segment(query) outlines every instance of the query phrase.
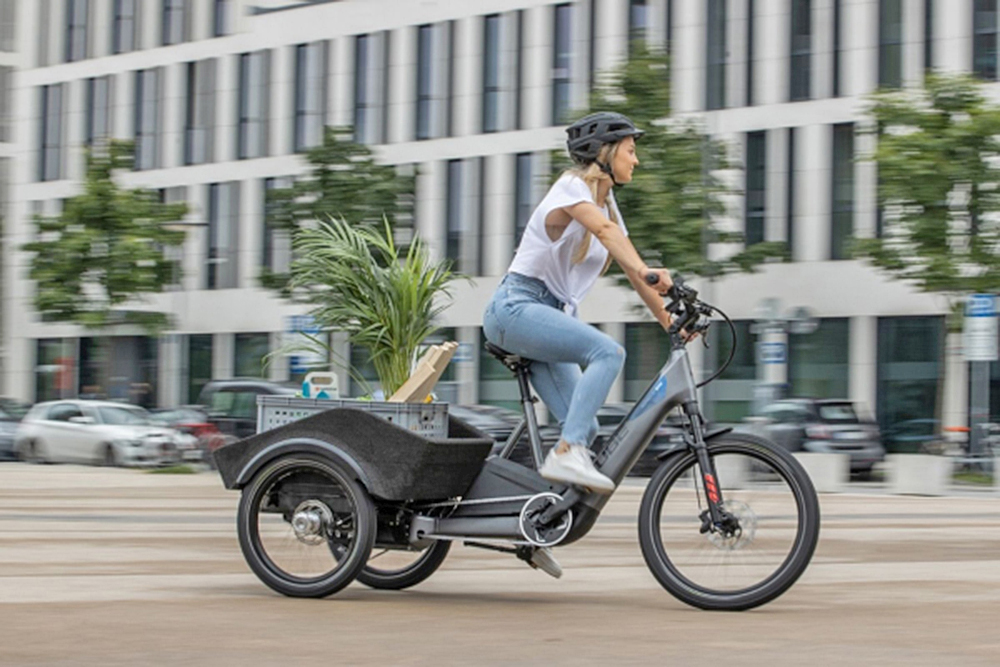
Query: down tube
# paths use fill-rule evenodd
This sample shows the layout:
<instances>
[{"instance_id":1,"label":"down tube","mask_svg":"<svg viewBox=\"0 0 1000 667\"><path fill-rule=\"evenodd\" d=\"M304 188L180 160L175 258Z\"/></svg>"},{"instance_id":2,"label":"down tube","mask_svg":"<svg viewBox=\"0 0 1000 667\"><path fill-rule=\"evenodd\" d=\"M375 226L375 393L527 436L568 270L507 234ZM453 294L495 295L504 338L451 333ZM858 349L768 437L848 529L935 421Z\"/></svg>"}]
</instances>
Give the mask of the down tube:
<instances>
[{"instance_id":1,"label":"down tube","mask_svg":"<svg viewBox=\"0 0 1000 667\"><path fill-rule=\"evenodd\" d=\"M683 347L673 351L658 375L614 433L597 458L597 467L618 485L647 447L668 412L676 406L696 399L696 387L687 351Z\"/></svg>"}]
</instances>

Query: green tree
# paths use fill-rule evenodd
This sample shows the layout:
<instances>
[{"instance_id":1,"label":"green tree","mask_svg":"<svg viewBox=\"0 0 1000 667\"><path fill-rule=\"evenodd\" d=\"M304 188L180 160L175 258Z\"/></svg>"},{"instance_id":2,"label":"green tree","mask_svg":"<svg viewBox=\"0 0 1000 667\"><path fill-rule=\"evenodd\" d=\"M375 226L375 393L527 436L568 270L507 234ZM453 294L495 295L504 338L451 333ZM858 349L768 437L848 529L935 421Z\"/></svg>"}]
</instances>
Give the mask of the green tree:
<instances>
[{"instance_id":1,"label":"green tree","mask_svg":"<svg viewBox=\"0 0 1000 667\"><path fill-rule=\"evenodd\" d=\"M940 293L956 308L965 294L1000 290L1000 187L1000 107L984 102L981 83L966 76L929 75L924 89L881 92L873 97L870 110L872 121L866 131L878 133L878 146L874 156L879 175L878 200L884 211L884 228L879 237L855 241L854 255L865 258L897 279L906 281L922 291Z\"/></svg>"},{"instance_id":2,"label":"green tree","mask_svg":"<svg viewBox=\"0 0 1000 667\"><path fill-rule=\"evenodd\" d=\"M168 325L168 313L126 309L124 305L146 294L160 292L164 286L175 282L179 273L177 262L167 257L167 249L183 244L185 232L166 228L167 223L180 221L187 212L186 204L163 204L156 192L145 189L124 189L114 181L115 173L132 168L134 151L129 142L112 142L104 149L89 153L86 162L86 177L82 194L66 200L62 214L56 217L36 216L37 236L22 248L32 254L29 277L37 283L33 306L48 321L70 322L93 328L114 324L137 324L154 333Z\"/></svg>"},{"instance_id":3,"label":"green tree","mask_svg":"<svg viewBox=\"0 0 1000 667\"><path fill-rule=\"evenodd\" d=\"M729 158L726 143L708 137L702 125L695 121L671 119L670 70L667 56L660 52L650 51L638 40L628 61L597 86L591 100L591 110L613 111L626 115L647 133L638 144L639 165L630 184L615 191L615 197L625 217L631 241L651 265L655 263L683 273L713 278L735 271L750 271L768 257L787 256L787 244L776 242L758 243L735 252L710 256L706 249L713 244L742 244L743 234L723 229L720 222L726 211L725 198L740 193L728 185L721 172L737 167ZM554 154L553 165L555 178L571 164L563 149Z\"/></svg>"},{"instance_id":4,"label":"green tree","mask_svg":"<svg viewBox=\"0 0 1000 667\"><path fill-rule=\"evenodd\" d=\"M308 151L305 156L310 168L306 175L296 180L291 187L270 192L266 224L273 230L286 230L294 238L296 230L320 220L341 219L352 225L365 223L380 224L385 219L392 228L412 215L415 186L415 176L400 174L395 166L377 163L369 147L354 141L352 128L326 127L322 144ZM261 275L261 284L289 296L290 273L278 273L265 269Z\"/></svg>"},{"instance_id":5,"label":"green tree","mask_svg":"<svg viewBox=\"0 0 1000 667\"><path fill-rule=\"evenodd\" d=\"M963 297L975 292L998 292L1000 284L1000 108L984 100L982 84L966 76L929 75L923 89L878 92L871 100L869 132L878 134L878 143L874 158L879 170L878 200L883 214L883 227L875 238L857 240L853 247L855 256L866 259L894 278L904 281L922 291L940 294L947 300L949 316L946 331L960 331ZM944 383L945 335L941 339L936 415L940 418Z\"/></svg>"}]
</instances>

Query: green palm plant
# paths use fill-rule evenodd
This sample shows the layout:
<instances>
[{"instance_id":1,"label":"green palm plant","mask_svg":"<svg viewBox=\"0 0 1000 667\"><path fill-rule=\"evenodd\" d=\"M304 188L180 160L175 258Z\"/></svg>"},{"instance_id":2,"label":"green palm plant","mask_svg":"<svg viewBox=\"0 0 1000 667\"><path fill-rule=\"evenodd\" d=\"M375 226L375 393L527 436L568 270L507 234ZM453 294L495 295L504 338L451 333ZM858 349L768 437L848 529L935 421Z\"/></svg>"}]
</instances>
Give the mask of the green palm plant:
<instances>
[{"instance_id":1,"label":"green palm plant","mask_svg":"<svg viewBox=\"0 0 1000 667\"><path fill-rule=\"evenodd\" d=\"M415 238L403 255L394 241L391 226L384 220L382 229L369 225L352 226L343 219L331 218L310 228L303 228L296 232L293 243L296 258L292 265L290 287L299 297L315 306L310 313L321 328L346 332L350 343L367 349L385 395L390 396L409 378L418 350L424 340L438 329L436 319L451 303L450 284L460 276L451 271L451 261L432 262L420 238Z\"/></svg>"}]
</instances>

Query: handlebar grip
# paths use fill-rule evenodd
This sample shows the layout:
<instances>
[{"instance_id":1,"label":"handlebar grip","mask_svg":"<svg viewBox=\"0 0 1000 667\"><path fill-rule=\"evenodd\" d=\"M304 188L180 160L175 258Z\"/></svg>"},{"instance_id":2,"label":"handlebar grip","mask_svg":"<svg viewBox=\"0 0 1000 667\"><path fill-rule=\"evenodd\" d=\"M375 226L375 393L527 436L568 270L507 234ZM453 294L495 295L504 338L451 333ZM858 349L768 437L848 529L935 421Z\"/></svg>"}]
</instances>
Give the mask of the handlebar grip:
<instances>
[{"instance_id":1,"label":"handlebar grip","mask_svg":"<svg viewBox=\"0 0 1000 667\"><path fill-rule=\"evenodd\" d=\"M657 274L650 272L644 276L645 281L651 286L657 284L659 281L659 277Z\"/></svg>"}]
</instances>

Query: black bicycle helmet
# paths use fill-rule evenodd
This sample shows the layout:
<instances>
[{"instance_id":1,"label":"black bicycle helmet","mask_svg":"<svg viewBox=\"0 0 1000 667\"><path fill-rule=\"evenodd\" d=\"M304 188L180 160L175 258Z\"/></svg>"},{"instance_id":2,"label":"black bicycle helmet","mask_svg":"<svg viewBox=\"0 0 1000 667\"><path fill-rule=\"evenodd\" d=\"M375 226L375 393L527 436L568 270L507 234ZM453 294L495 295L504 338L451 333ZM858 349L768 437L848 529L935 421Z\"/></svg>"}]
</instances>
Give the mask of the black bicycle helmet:
<instances>
[{"instance_id":1,"label":"black bicycle helmet","mask_svg":"<svg viewBox=\"0 0 1000 667\"><path fill-rule=\"evenodd\" d=\"M567 149L572 159L579 164L587 164L596 160L602 145L617 142L629 136L639 139L645 132L638 129L628 117L614 112L597 112L586 116L576 121L567 128Z\"/></svg>"}]
</instances>

